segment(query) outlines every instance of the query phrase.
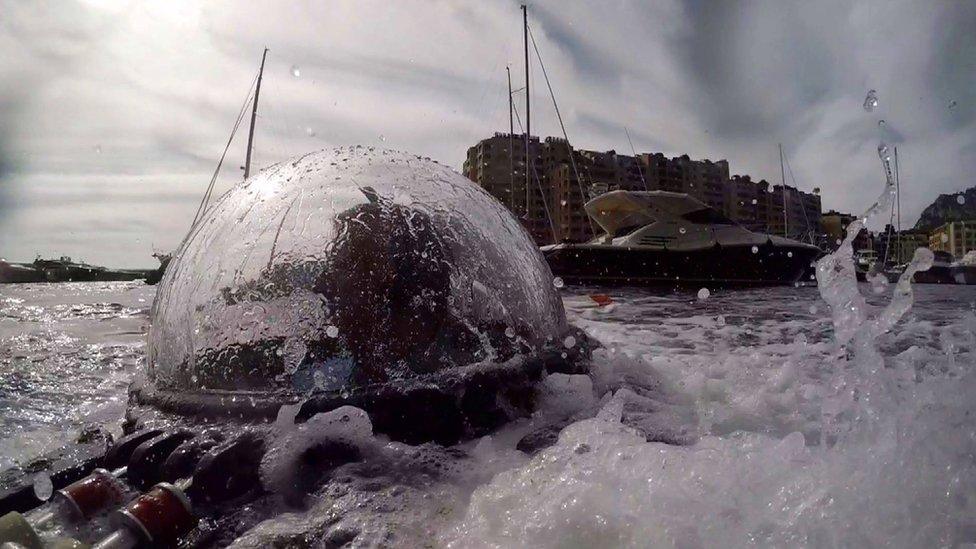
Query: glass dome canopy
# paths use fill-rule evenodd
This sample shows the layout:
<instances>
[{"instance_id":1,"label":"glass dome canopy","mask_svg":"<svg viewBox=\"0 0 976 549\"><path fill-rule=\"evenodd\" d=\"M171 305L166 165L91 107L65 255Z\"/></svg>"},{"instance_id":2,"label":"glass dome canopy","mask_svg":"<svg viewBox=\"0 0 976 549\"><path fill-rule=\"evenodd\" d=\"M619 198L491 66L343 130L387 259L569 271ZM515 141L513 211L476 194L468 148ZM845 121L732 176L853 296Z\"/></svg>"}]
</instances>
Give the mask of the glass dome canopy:
<instances>
[{"instance_id":1,"label":"glass dome canopy","mask_svg":"<svg viewBox=\"0 0 976 549\"><path fill-rule=\"evenodd\" d=\"M319 151L271 167L228 191L199 223L168 266L152 309L148 351L149 381L155 389L184 392L235 391L336 391L420 376L478 362L500 362L518 353L531 353L562 337L568 329L562 304L552 284L552 276L540 253L514 217L477 185L437 162L398 152L356 147Z\"/></svg>"}]
</instances>

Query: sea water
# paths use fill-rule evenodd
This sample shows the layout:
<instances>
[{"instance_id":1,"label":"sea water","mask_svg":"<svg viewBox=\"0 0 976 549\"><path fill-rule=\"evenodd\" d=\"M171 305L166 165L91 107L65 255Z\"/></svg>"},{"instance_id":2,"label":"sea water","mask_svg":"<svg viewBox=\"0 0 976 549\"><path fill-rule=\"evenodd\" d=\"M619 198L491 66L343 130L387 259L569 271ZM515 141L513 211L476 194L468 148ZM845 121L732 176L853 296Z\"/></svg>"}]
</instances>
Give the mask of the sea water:
<instances>
[{"instance_id":1,"label":"sea water","mask_svg":"<svg viewBox=\"0 0 976 549\"><path fill-rule=\"evenodd\" d=\"M890 330L870 339L877 356L838 342L830 308L816 288L711 289L703 300L695 290L686 293L565 287L561 289L570 320L604 345L594 353L592 378L557 376L545 381L541 414L448 453L431 445L412 447L369 435L368 418L356 419L371 448L367 458L394 471L381 489L359 469L348 469L343 485L327 485L307 507L265 522L237 542L249 547L329 525L336 536L359 532L359 542L467 547L712 546L834 546L951 547L976 540L976 387L972 353L976 342L976 287L915 285L914 306ZM0 288L0 468L23 467L33 457L71 440L91 424L116 430L124 409L126 386L143 360L146 323L154 288L131 283L8 285ZM547 414L562 415L578 414L553 446L531 457L516 450L515 443ZM647 433L626 425L633 402L642 397L659 436L682 445L647 441ZM877 318L896 289L860 284L860 293L866 296L864 318ZM295 431L283 428L282 451L270 456L263 469L272 487ZM600 305L590 296L608 293L613 303Z\"/></svg>"}]
</instances>

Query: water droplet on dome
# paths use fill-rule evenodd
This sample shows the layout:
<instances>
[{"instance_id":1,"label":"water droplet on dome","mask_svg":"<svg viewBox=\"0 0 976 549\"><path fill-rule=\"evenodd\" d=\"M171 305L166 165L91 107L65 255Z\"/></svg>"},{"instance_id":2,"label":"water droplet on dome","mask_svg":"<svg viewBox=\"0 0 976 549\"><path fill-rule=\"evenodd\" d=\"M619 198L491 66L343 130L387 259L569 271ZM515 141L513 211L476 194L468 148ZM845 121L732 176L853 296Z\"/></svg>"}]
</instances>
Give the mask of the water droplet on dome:
<instances>
[{"instance_id":1,"label":"water droplet on dome","mask_svg":"<svg viewBox=\"0 0 976 549\"><path fill-rule=\"evenodd\" d=\"M33 484L33 490L36 497L42 501L47 501L52 495L54 490L53 483L49 475L44 472L42 472L34 477Z\"/></svg>"},{"instance_id":2,"label":"water droplet on dome","mask_svg":"<svg viewBox=\"0 0 976 549\"><path fill-rule=\"evenodd\" d=\"M679 233L681 234L685 234L687 232L685 228L684 227L680 227L679 229Z\"/></svg>"},{"instance_id":3,"label":"water droplet on dome","mask_svg":"<svg viewBox=\"0 0 976 549\"><path fill-rule=\"evenodd\" d=\"M379 134L379 139L381 142L385 142L386 140L386 139L385 135L381 134L380 136Z\"/></svg>"},{"instance_id":4,"label":"water droplet on dome","mask_svg":"<svg viewBox=\"0 0 976 549\"><path fill-rule=\"evenodd\" d=\"M564 339L563 344L567 349L573 348L576 344L576 340L574 336L568 336Z\"/></svg>"},{"instance_id":5,"label":"water droplet on dome","mask_svg":"<svg viewBox=\"0 0 976 549\"><path fill-rule=\"evenodd\" d=\"M100 144L96 144L94 147L94 150L95 152L100 154L102 152L102 148Z\"/></svg>"},{"instance_id":6,"label":"water droplet on dome","mask_svg":"<svg viewBox=\"0 0 976 549\"><path fill-rule=\"evenodd\" d=\"M317 133L310 127L306 127L305 130L306 135L310 137L314 137Z\"/></svg>"},{"instance_id":7,"label":"water droplet on dome","mask_svg":"<svg viewBox=\"0 0 976 549\"><path fill-rule=\"evenodd\" d=\"M788 257L792 258L793 256L793 255L792 251L788 251L787 253L787 257Z\"/></svg>"},{"instance_id":8,"label":"water droplet on dome","mask_svg":"<svg viewBox=\"0 0 976 549\"><path fill-rule=\"evenodd\" d=\"M301 73L300 72L300 68L296 65L292 65L290 69L290 72L292 76L297 78L300 77Z\"/></svg>"},{"instance_id":9,"label":"water droplet on dome","mask_svg":"<svg viewBox=\"0 0 976 549\"><path fill-rule=\"evenodd\" d=\"M942 243L947 243L949 240L949 238L947 234L944 233L940 235L940 239Z\"/></svg>"},{"instance_id":10,"label":"water droplet on dome","mask_svg":"<svg viewBox=\"0 0 976 549\"><path fill-rule=\"evenodd\" d=\"M339 334L339 328L333 325L331 325L326 328L326 335L331 338L336 338Z\"/></svg>"},{"instance_id":11,"label":"water droplet on dome","mask_svg":"<svg viewBox=\"0 0 976 549\"><path fill-rule=\"evenodd\" d=\"M872 89L868 91L863 104L864 111L872 112L879 104L876 90Z\"/></svg>"},{"instance_id":12,"label":"water droplet on dome","mask_svg":"<svg viewBox=\"0 0 976 549\"><path fill-rule=\"evenodd\" d=\"M515 330L511 327L507 327L505 330L505 335L509 338L514 338L515 336Z\"/></svg>"},{"instance_id":13,"label":"water droplet on dome","mask_svg":"<svg viewBox=\"0 0 976 549\"><path fill-rule=\"evenodd\" d=\"M725 315L719 315L716 319L716 324L721 327L726 325L726 320L724 316Z\"/></svg>"},{"instance_id":14,"label":"water droplet on dome","mask_svg":"<svg viewBox=\"0 0 976 549\"><path fill-rule=\"evenodd\" d=\"M878 126L882 128L886 127L886 122L884 119L882 119L878 121Z\"/></svg>"},{"instance_id":15,"label":"water droplet on dome","mask_svg":"<svg viewBox=\"0 0 976 549\"><path fill-rule=\"evenodd\" d=\"M758 253L759 250L757 246L752 246L751 249L752 253L754 254Z\"/></svg>"},{"instance_id":16,"label":"water droplet on dome","mask_svg":"<svg viewBox=\"0 0 976 549\"><path fill-rule=\"evenodd\" d=\"M957 204L964 205L966 200L964 195L960 194L956 197Z\"/></svg>"},{"instance_id":17,"label":"water droplet on dome","mask_svg":"<svg viewBox=\"0 0 976 549\"><path fill-rule=\"evenodd\" d=\"M559 277L555 277L552 282L553 286L556 288L563 288L565 284L564 283L563 279Z\"/></svg>"},{"instance_id":18,"label":"water droplet on dome","mask_svg":"<svg viewBox=\"0 0 976 549\"><path fill-rule=\"evenodd\" d=\"M810 313L815 315L816 314L818 313L818 307L815 305L810 305L809 310Z\"/></svg>"},{"instance_id":19,"label":"water droplet on dome","mask_svg":"<svg viewBox=\"0 0 976 549\"><path fill-rule=\"evenodd\" d=\"M954 110L955 109L957 105L957 101L955 100L950 100L948 104L949 111L950 110Z\"/></svg>"},{"instance_id":20,"label":"water droplet on dome","mask_svg":"<svg viewBox=\"0 0 976 549\"><path fill-rule=\"evenodd\" d=\"M707 288L702 287L697 293L697 295L698 299L703 301L708 299L710 296L710 290Z\"/></svg>"},{"instance_id":21,"label":"water droplet on dome","mask_svg":"<svg viewBox=\"0 0 976 549\"><path fill-rule=\"evenodd\" d=\"M758 201L756 200L758 199L752 199L751 202L753 205L756 205Z\"/></svg>"}]
</instances>

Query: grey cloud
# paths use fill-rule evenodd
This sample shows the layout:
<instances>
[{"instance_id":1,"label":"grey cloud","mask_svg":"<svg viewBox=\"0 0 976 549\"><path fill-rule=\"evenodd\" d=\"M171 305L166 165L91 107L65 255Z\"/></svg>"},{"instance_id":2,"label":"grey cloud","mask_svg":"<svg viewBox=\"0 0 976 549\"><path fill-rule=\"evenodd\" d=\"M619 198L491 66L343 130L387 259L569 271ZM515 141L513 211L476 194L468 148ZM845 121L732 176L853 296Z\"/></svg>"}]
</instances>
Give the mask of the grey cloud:
<instances>
[{"instance_id":1,"label":"grey cloud","mask_svg":"<svg viewBox=\"0 0 976 549\"><path fill-rule=\"evenodd\" d=\"M0 214L0 255L30 259L35 251L65 253L116 265L150 264L148 242L164 247L177 243L217 162L265 44L271 48L259 113L255 155L257 167L324 146L360 143L408 150L459 167L466 147L494 131L507 129L504 66L511 63L515 87L521 86L521 15L517 3L438 2L222 3L0 2ZM823 188L824 206L859 212L880 190L877 141L897 144L903 159L903 218L910 222L934 196L976 184L969 174L976 173L976 5L969 3L869 0L863 2L683 1L585 3L542 0L529 4L530 22L546 63L571 140L582 148L629 150L623 128L627 125L638 149L729 160L733 171L778 181L777 141L783 143L799 185ZM540 70L534 72L533 130L544 135L560 134ZM245 128L230 149L218 187L218 193L240 179ZM882 94L879 111L866 114L859 105L868 87ZM49 218L76 229L73 237L50 229ZM291 64L300 66L301 78L288 74ZM880 117L889 123L883 132L876 125Z\"/></svg>"}]
</instances>

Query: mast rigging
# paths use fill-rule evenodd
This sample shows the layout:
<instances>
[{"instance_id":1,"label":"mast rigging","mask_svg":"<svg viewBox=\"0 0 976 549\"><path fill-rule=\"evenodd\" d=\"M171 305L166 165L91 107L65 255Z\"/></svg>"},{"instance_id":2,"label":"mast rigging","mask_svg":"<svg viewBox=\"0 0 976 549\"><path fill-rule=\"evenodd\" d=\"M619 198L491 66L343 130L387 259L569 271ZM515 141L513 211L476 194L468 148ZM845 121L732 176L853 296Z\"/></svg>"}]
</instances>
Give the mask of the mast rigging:
<instances>
[{"instance_id":1,"label":"mast rigging","mask_svg":"<svg viewBox=\"0 0 976 549\"><path fill-rule=\"evenodd\" d=\"M249 177L252 152L257 109L260 90L264 67L268 48L266 47L263 52L261 64L258 75L253 104L252 109L247 147L244 174L244 180Z\"/></svg>"},{"instance_id":2,"label":"mast rigging","mask_svg":"<svg viewBox=\"0 0 976 549\"><path fill-rule=\"evenodd\" d=\"M521 7L523 14L523 30L525 77L526 109L525 117L526 119L524 139L525 157L525 196L524 215L527 220L529 216L530 183L529 178L530 152L530 86L528 38L527 7L524 3Z\"/></svg>"}]
</instances>

